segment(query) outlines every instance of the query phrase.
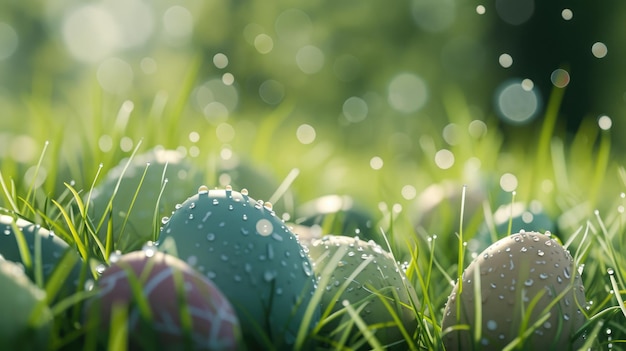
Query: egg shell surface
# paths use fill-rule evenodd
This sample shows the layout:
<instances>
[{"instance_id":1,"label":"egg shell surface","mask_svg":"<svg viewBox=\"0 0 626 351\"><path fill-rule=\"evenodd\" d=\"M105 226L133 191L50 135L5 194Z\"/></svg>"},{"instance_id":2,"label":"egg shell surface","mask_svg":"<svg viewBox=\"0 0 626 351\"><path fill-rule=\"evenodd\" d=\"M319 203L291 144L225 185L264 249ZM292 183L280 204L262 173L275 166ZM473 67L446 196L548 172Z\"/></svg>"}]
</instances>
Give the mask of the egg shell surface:
<instances>
[{"instance_id":1,"label":"egg shell surface","mask_svg":"<svg viewBox=\"0 0 626 351\"><path fill-rule=\"evenodd\" d=\"M380 299L385 299L393 309L393 314L398 316L409 335L414 332L417 325L410 295L416 296L413 286L409 283L403 272L390 253L384 250L372 240L366 242L356 237L333 235L327 235L319 239L313 239L309 247L309 253L313 260L316 274L321 275L327 268L336 252L344 250L343 255L332 271L329 283L325 286L320 286L324 291L321 302L323 311L330 307L332 313L344 311L343 301L347 301L355 308L362 308L360 316L366 324L372 328L378 341L391 350L406 350L408 346L400 330L395 324L392 313ZM323 326L323 333L330 334L352 318L345 312L342 317ZM352 326L350 344L362 343L362 333L356 326ZM366 343L358 349L370 349L370 345ZM369 259L369 263L363 263Z\"/></svg>"},{"instance_id":2,"label":"egg shell surface","mask_svg":"<svg viewBox=\"0 0 626 351\"><path fill-rule=\"evenodd\" d=\"M524 341L524 347L528 349L548 349L561 350L578 349L582 344L582 340L574 338L575 333L584 325L585 319L581 309L586 303L583 284L570 253L553 238L542 233L521 231L497 241L477 256L463 272L461 293L457 282L446 304L442 321L443 341L447 350L471 350L473 344L477 350L500 350L520 335L521 322L526 318L528 327L534 325L549 312L550 316L541 322ZM476 302L479 298L482 317L480 321L481 334L480 339L474 342L473 338L476 328ZM445 330L456 325L469 325L469 330ZM474 295L477 287L481 296ZM534 308L528 308L535 302Z\"/></svg>"},{"instance_id":3,"label":"egg shell surface","mask_svg":"<svg viewBox=\"0 0 626 351\"><path fill-rule=\"evenodd\" d=\"M305 321L304 315L316 287L316 280L309 258L295 236L283 221L276 216L270 204L255 200L248 196L246 191L238 192L229 188L210 190L203 185L196 195L190 197L176 209L163 227L159 241L159 249L169 251L168 242L174 244L178 256L214 282L228 297L233 304L241 321L244 335L251 348L268 347L268 342L278 349L288 350L292 349L301 324L310 331L319 319L319 308L315 308L312 317Z\"/></svg>"},{"instance_id":4,"label":"egg shell surface","mask_svg":"<svg viewBox=\"0 0 626 351\"><path fill-rule=\"evenodd\" d=\"M154 221L156 209L158 218L166 214L177 203L186 197L202 180L202 173L190 164L179 151L156 148L144 154L136 155L132 160L124 159L107 173L106 177L93 191L90 204L90 214L94 221L98 221L107 214L106 210L109 202L114 195L112 207L113 237L116 249L124 253L140 249L148 241L154 240L155 231L160 226ZM99 239L105 242L107 231L106 220L98 232ZM167 183L161 195L163 184L167 178ZM132 204L136 193L137 199ZM157 209L157 200L159 204Z\"/></svg>"},{"instance_id":5,"label":"egg shell surface","mask_svg":"<svg viewBox=\"0 0 626 351\"><path fill-rule=\"evenodd\" d=\"M30 281L20 266L12 262L0 258L0 285L2 292L2 297L0 301L0 345L0 349L7 350L41 350L46 348L51 340L52 322L52 314L45 302L46 293ZM37 317L31 320L34 313Z\"/></svg>"},{"instance_id":6,"label":"egg shell surface","mask_svg":"<svg viewBox=\"0 0 626 351\"><path fill-rule=\"evenodd\" d=\"M67 276L61 289L58 296L62 297L73 293L77 291L80 276L81 262L77 252L64 241L52 232L38 225L23 219L7 215L0 215L0 254L7 260L21 264L24 268L27 275L33 282L37 281L36 276L36 270L41 269L42 282L44 286L55 269L62 268L67 272ZM30 256L31 262L30 268L26 266L18 245L15 229L19 230L22 234L26 242ZM74 265L68 265L60 266L64 255L75 255ZM41 265L36 263L36 245L40 245L40 257Z\"/></svg>"},{"instance_id":7,"label":"egg shell surface","mask_svg":"<svg viewBox=\"0 0 626 351\"><path fill-rule=\"evenodd\" d=\"M118 304L124 304L129 307L128 320L130 343L131 347L144 347L157 345L159 350L175 350L184 349L185 341L181 319L181 312L184 305L181 301L183 298L188 308L191 319L191 339L194 350L239 350L240 327L238 319L231 304L219 289L210 281L195 271L184 262L172 256L156 251L145 250L132 252L121 256L105 270L97 282L98 294L90 306L89 313L96 313L105 329L109 326L112 309ZM141 292L150 307L153 316L147 327L137 307L137 299L130 282L137 278L142 288ZM177 286L175 278L178 273L183 283ZM149 336L156 336L156 339L146 340ZM184 293L177 292L182 288Z\"/></svg>"}]
</instances>

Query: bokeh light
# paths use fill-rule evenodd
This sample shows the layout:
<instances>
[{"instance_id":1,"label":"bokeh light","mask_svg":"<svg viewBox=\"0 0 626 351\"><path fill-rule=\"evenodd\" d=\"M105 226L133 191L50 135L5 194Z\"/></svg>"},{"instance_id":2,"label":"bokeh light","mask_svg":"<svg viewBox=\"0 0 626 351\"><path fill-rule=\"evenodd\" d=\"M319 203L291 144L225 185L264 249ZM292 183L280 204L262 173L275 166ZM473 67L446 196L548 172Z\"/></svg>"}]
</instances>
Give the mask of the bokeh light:
<instances>
[{"instance_id":1,"label":"bokeh light","mask_svg":"<svg viewBox=\"0 0 626 351\"><path fill-rule=\"evenodd\" d=\"M222 75L222 79L221 79L224 84L225 85L229 86L233 84L234 84L235 79L233 74L228 72L227 72Z\"/></svg>"},{"instance_id":2,"label":"bokeh light","mask_svg":"<svg viewBox=\"0 0 626 351\"><path fill-rule=\"evenodd\" d=\"M227 67L229 63L229 59L228 58L225 54L221 53L218 53L213 56L213 64L214 64L216 68L223 69Z\"/></svg>"},{"instance_id":3,"label":"bokeh light","mask_svg":"<svg viewBox=\"0 0 626 351\"><path fill-rule=\"evenodd\" d=\"M374 170L379 170L383 167L384 163L383 159L382 158L378 156L375 156L370 159L370 167Z\"/></svg>"},{"instance_id":4,"label":"bokeh light","mask_svg":"<svg viewBox=\"0 0 626 351\"><path fill-rule=\"evenodd\" d=\"M231 124L225 122L219 124L216 129L216 135L221 142L226 143L231 142L235 137L236 132L234 128Z\"/></svg>"},{"instance_id":5,"label":"bokeh light","mask_svg":"<svg viewBox=\"0 0 626 351\"><path fill-rule=\"evenodd\" d=\"M562 18L567 21L571 20L573 17L573 12L571 9L565 8L567 9L563 9L561 13Z\"/></svg>"},{"instance_id":6,"label":"bokeh light","mask_svg":"<svg viewBox=\"0 0 626 351\"><path fill-rule=\"evenodd\" d=\"M505 22L512 25L520 25L528 21L533 15L535 7L534 0L496 0L495 5L498 16Z\"/></svg>"},{"instance_id":7,"label":"bokeh light","mask_svg":"<svg viewBox=\"0 0 626 351\"><path fill-rule=\"evenodd\" d=\"M19 135L12 138L9 148L9 157L18 162L27 163L32 161L36 156L38 151L37 142L31 136L25 135Z\"/></svg>"},{"instance_id":8,"label":"bokeh light","mask_svg":"<svg viewBox=\"0 0 626 351\"><path fill-rule=\"evenodd\" d=\"M316 138L316 132L314 127L308 124L302 124L297 128L296 132L296 136L299 142L306 145L306 144L310 144L314 142Z\"/></svg>"},{"instance_id":9,"label":"bokeh light","mask_svg":"<svg viewBox=\"0 0 626 351\"><path fill-rule=\"evenodd\" d=\"M612 126L612 120L609 116L603 115L598 118L598 123L599 127L603 130L609 130Z\"/></svg>"},{"instance_id":10,"label":"bokeh light","mask_svg":"<svg viewBox=\"0 0 626 351\"><path fill-rule=\"evenodd\" d=\"M407 200L413 200L417 195L417 190L414 186L410 185L406 185L402 187L401 192L402 197Z\"/></svg>"},{"instance_id":11,"label":"bokeh light","mask_svg":"<svg viewBox=\"0 0 626 351\"><path fill-rule=\"evenodd\" d=\"M216 79L211 79L196 88L194 95L196 105L200 111L202 111L208 120L215 123L222 122L236 109L239 99L238 91L234 85L227 85L220 79L214 78Z\"/></svg>"},{"instance_id":12,"label":"bokeh light","mask_svg":"<svg viewBox=\"0 0 626 351\"><path fill-rule=\"evenodd\" d=\"M68 51L75 59L85 62L96 62L112 54L120 47L123 40L121 32L112 14L105 10L102 6L94 4L89 4L76 8L66 15L64 20L62 29L63 39Z\"/></svg>"},{"instance_id":13,"label":"bokeh light","mask_svg":"<svg viewBox=\"0 0 626 351\"><path fill-rule=\"evenodd\" d=\"M514 124L521 124L526 123L536 117L541 107L541 103L540 96L536 88L529 89L523 86L522 81L517 80L513 80L502 83L496 92L495 99L496 110L500 118L506 122Z\"/></svg>"},{"instance_id":14,"label":"bokeh light","mask_svg":"<svg viewBox=\"0 0 626 351\"><path fill-rule=\"evenodd\" d=\"M500 178L500 188L506 192L511 192L516 190L518 185L518 181L517 177L513 174L509 173L504 173Z\"/></svg>"},{"instance_id":15,"label":"bokeh light","mask_svg":"<svg viewBox=\"0 0 626 351\"><path fill-rule=\"evenodd\" d=\"M18 35L14 28L8 24L0 21L0 60L3 60L13 55L13 54L17 49L19 41Z\"/></svg>"},{"instance_id":16,"label":"bokeh light","mask_svg":"<svg viewBox=\"0 0 626 351\"><path fill-rule=\"evenodd\" d=\"M560 68L555 70L554 70L551 75L550 79L552 83L555 87L562 88L566 87L570 82L570 77L569 73L565 70Z\"/></svg>"},{"instance_id":17,"label":"bokeh light","mask_svg":"<svg viewBox=\"0 0 626 351\"><path fill-rule=\"evenodd\" d=\"M163 23L165 32L171 40L171 42L179 45L188 41L190 38L193 31L193 18L191 12L186 7L175 5L166 10L163 15Z\"/></svg>"},{"instance_id":18,"label":"bokeh light","mask_svg":"<svg viewBox=\"0 0 626 351\"><path fill-rule=\"evenodd\" d=\"M527 79L523 79L521 83L522 88L527 91L531 91L534 87L534 83L531 79L525 78Z\"/></svg>"},{"instance_id":19,"label":"bokeh light","mask_svg":"<svg viewBox=\"0 0 626 351\"><path fill-rule=\"evenodd\" d=\"M444 170L447 169L451 168L454 164L455 163L455 159L454 155L451 150L446 149L442 149L438 151L437 151L435 155L435 163L439 168Z\"/></svg>"},{"instance_id":20,"label":"bokeh light","mask_svg":"<svg viewBox=\"0 0 626 351\"><path fill-rule=\"evenodd\" d=\"M292 46L301 46L309 43L313 25L309 15L299 9L288 9L279 14L275 21L274 26L279 39Z\"/></svg>"},{"instance_id":21,"label":"bokeh light","mask_svg":"<svg viewBox=\"0 0 626 351\"><path fill-rule=\"evenodd\" d=\"M476 139L480 138L486 135L487 133L487 126L483 121L479 120L474 120L469 123L468 128L469 135Z\"/></svg>"},{"instance_id":22,"label":"bokeh light","mask_svg":"<svg viewBox=\"0 0 626 351\"><path fill-rule=\"evenodd\" d=\"M512 56L506 53L504 53L500 55L498 59L499 64L504 68L508 68L512 66L513 62L513 60Z\"/></svg>"},{"instance_id":23,"label":"bokeh light","mask_svg":"<svg viewBox=\"0 0 626 351\"><path fill-rule=\"evenodd\" d=\"M417 111L423 107L428 98L428 90L426 84L422 78L412 73L400 73L393 78L388 87L388 101L392 108L400 112L407 113L412 113Z\"/></svg>"},{"instance_id":24,"label":"bokeh light","mask_svg":"<svg viewBox=\"0 0 626 351\"><path fill-rule=\"evenodd\" d=\"M357 123L363 121L367 117L368 113L368 106L366 102L362 99L354 96L349 98L344 102L342 110L344 116L349 122L353 123Z\"/></svg>"},{"instance_id":25,"label":"bokeh light","mask_svg":"<svg viewBox=\"0 0 626 351\"><path fill-rule=\"evenodd\" d=\"M597 58L603 58L607 55L608 51L608 50L607 46L603 43L601 42L597 42L592 45L592 54Z\"/></svg>"},{"instance_id":26,"label":"bokeh light","mask_svg":"<svg viewBox=\"0 0 626 351\"><path fill-rule=\"evenodd\" d=\"M283 99L285 95L285 89L283 84L275 80L265 80L260 86L259 89L259 95L264 102L270 105L276 105L280 103Z\"/></svg>"},{"instance_id":27,"label":"bokeh light","mask_svg":"<svg viewBox=\"0 0 626 351\"><path fill-rule=\"evenodd\" d=\"M145 44L154 32L155 22L152 7L140 0L110 0L105 2L93 3L75 7L66 12L62 21L62 35L64 44L72 56L76 59L83 62L97 62L110 56L122 49L134 48ZM176 17L176 23L180 23L180 19Z\"/></svg>"},{"instance_id":28,"label":"bokeh light","mask_svg":"<svg viewBox=\"0 0 626 351\"><path fill-rule=\"evenodd\" d=\"M257 35L254 40L254 46L259 53L263 54L267 54L273 50L274 44L273 40L269 35L262 33L258 35Z\"/></svg>"},{"instance_id":29,"label":"bokeh light","mask_svg":"<svg viewBox=\"0 0 626 351\"><path fill-rule=\"evenodd\" d=\"M444 140L450 145L456 145L458 142L459 133L460 133L459 129L460 129L458 125L454 123L450 123L444 127L442 135Z\"/></svg>"},{"instance_id":30,"label":"bokeh light","mask_svg":"<svg viewBox=\"0 0 626 351\"><path fill-rule=\"evenodd\" d=\"M486 9L484 5L477 5L476 8L476 12L477 14L482 15L486 13Z\"/></svg>"},{"instance_id":31,"label":"bokeh light","mask_svg":"<svg viewBox=\"0 0 626 351\"><path fill-rule=\"evenodd\" d=\"M323 68L325 61L325 56L321 49L315 46L311 45L306 45L298 50L296 57L296 62L301 71L307 74L314 74L318 72Z\"/></svg>"},{"instance_id":32,"label":"bokeh light","mask_svg":"<svg viewBox=\"0 0 626 351\"><path fill-rule=\"evenodd\" d=\"M413 18L417 26L426 31L431 32L440 32L446 30L454 23L456 15L456 2L453 0L412 0L412 12Z\"/></svg>"}]
</instances>

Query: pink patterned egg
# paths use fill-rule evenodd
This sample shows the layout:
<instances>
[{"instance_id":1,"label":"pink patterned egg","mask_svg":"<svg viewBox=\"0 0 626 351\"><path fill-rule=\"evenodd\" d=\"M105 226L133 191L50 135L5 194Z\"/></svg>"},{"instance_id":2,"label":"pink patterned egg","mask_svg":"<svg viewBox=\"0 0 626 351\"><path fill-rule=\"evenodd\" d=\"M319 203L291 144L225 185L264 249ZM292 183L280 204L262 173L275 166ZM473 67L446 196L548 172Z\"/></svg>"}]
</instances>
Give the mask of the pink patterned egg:
<instances>
[{"instance_id":1,"label":"pink patterned egg","mask_svg":"<svg viewBox=\"0 0 626 351\"><path fill-rule=\"evenodd\" d=\"M177 258L160 252L146 250L133 252L118 257L103 273L97 283L98 293L90 311L99 311L98 319L102 327L108 330L114 329L109 327L115 311L123 310L127 311L127 322L128 338L130 349L149 349L170 350L182 349L207 350L239 350L240 334L240 324L232 306L223 294L211 281L195 271L188 265ZM139 308L142 303L148 307L149 314ZM110 338L107 334L102 338Z\"/></svg>"}]
</instances>

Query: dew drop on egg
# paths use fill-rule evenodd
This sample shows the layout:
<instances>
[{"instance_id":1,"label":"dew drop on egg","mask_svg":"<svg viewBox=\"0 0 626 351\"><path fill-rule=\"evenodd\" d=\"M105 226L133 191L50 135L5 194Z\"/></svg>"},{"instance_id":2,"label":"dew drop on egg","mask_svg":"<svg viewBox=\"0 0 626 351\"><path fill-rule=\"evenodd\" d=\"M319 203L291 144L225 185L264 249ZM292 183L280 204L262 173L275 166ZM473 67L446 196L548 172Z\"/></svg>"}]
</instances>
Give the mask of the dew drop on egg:
<instances>
[{"instance_id":1,"label":"dew drop on egg","mask_svg":"<svg viewBox=\"0 0 626 351\"><path fill-rule=\"evenodd\" d=\"M268 236L273 233L274 228L272 224L269 220L265 219L260 219L256 224L256 229L259 234L263 236Z\"/></svg>"},{"instance_id":2,"label":"dew drop on egg","mask_svg":"<svg viewBox=\"0 0 626 351\"><path fill-rule=\"evenodd\" d=\"M208 194L209 190L207 186L205 185L201 185L198 189L198 193L199 195Z\"/></svg>"}]
</instances>

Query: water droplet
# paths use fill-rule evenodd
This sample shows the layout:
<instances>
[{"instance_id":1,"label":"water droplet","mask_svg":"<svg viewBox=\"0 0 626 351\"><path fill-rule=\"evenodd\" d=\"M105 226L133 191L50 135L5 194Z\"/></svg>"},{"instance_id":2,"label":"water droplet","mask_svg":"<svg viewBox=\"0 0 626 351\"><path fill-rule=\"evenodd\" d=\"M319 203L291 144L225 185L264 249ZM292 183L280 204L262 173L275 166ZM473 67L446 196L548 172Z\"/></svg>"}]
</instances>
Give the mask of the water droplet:
<instances>
[{"instance_id":1,"label":"water droplet","mask_svg":"<svg viewBox=\"0 0 626 351\"><path fill-rule=\"evenodd\" d=\"M259 234L263 236L268 236L273 233L274 228L272 224L269 220L265 219L260 219L256 224L256 229Z\"/></svg>"},{"instance_id":2,"label":"water droplet","mask_svg":"<svg viewBox=\"0 0 626 351\"><path fill-rule=\"evenodd\" d=\"M165 225L169 222L170 218L168 217L162 217L161 222L164 226Z\"/></svg>"},{"instance_id":3,"label":"water droplet","mask_svg":"<svg viewBox=\"0 0 626 351\"><path fill-rule=\"evenodd\" d=\"M533 279L527 279L524 284L524 285L528 287L532 286L534 282Z\"/></svg>"},{"instance_id":4,"label":"water droplet","mask_svg":"<svg viewBox=\"0 0 626 351\"><path fill-rule=\"evenodd\" d=\"M563 280L561 276L559 275L557 275L557 281L559 284L562 283Z\"/></svg>"},{"instance_id":5,"label":"water droplet","mask_svg":"<svg viewBox=\"0 0 626 351\"><path fill-rule=\"evenodd\" d=\"M235 282L241 282L242 278L240 275L234 275L234 277L233 278Z\"/></svg>"},{"instance_id":6,"label":"water droplet","mask_svg":"<svg viewBox=\"0 0 626 351\"><path fill-rule=\"evenodd\" d=\"M273 204L271 202L265 201L263 205L265 209L272 211L271 210L273 209Z\"/></svg>"},{"instance_id":7,"label":"water droplet","mask_svg":"<svg viewBox=\"0 0 626 351\"><path fill-rule=\"evenodd\" d=\"M244 188L243 188L240 193L245 196L247 196L249 192L248 193L248 189Z\"/></svg>"},{"instance_id":8,"label":"water droplet","mask_svg":"<svg viewBox=\"0 0 626 351\"><path fill-rule=\"evenodd\" d=\"M487 323L487 329L492 331L497 329L497 322L494 320L489 320Z\"/></svg>"},{"instance_id":9,"label":"water droplet","mask_svg":"<svg viewBox=\"0 0 626 351\"><path fill-rule=\"evenodd\" d=\"M153 242L152 241L148 241L142 246L142 250L144 253L146 257L152 257L155 255L156 251L156 249Z\"/></svg>"},{"instance_id":10,"label":"water droplet","mask_svg":"<svg viewBox=\"0 0 626 351\"><path fill-rule=\"evenodd\" d=\"M96 272L99 274L101 274L106 270L106 266L104 264L100 264L96 266Z\"/></svg>"},{"instance_id":11,"label":"water droplet","mask_svg":"<svg viewBox=\"0 0 626 351\"><path fill-rule=\"evenodd\" d=\"M269 270L264 272L264 279L266 282L270 282L275 278L276 274L275 272Z\"/></svg>"},{"instance_id":12,"label":"water droplet","mask_svg":"<svg viewBox=\"0 0 626 351\"><path fill-rule=\"evenodd\" d=\"M196 206L195 202L191 202L189 206L190 209L194 209Z\"/></svg>"},{"instance_id":13,"label":"water droplet","mask_svg":"<svg viewBox=\"0 0 626 351\"><path fill-rule=\"evenodd\" d=\"M197 264L197 257L193 255L190 256L186 259L188 260L186 260L189 265L194 266Z\"/></svg>"},{"instance_id":14,"label":"water droplet","mask_svg":"<svg viewBox=\"0 0 626 351\"><path fill-rule=\"evenodd\" d=\"M177 210L181 208L182 208L182 204L178 203L175 205L175 209Z\"/></svg>"},{"instance_id":15,"label":"water droplet","mask_svg":"<svg viewBox=\"0 0 626 351\"><path fill-rule=\"evenodd\" d=\"M212 213L211 211L207 211L204 216L202 220L203 223L206 222L211 215Z\"/></svg>"},{"instance_id":16,"label":"water droplet","mask_svg":"<svg viewBox=\"0 0 626 351\"><path fill-rule=\"evenodd\" d=\"M208 194L209 190L207 186L205 185L201 185L198 189L198 193L199 195Z\"/></svg>"},{"instance_id":17,"label":"water droplet","mask_svg":"<svg viewBox=\"0 0 626 351\"><path fill-rule=\"evenodd\" d=\"M225 188L226 191L232 191L232 189L233 189L231 185L226 185Z\"/></svg>"},{"instance_id":18,"label":"water droplet","mask_svg":"<svg viewBox=\"0 0 626 351\"><path fill-rule=\"evenodd\" d=\"M614 275L615 273L613 268L609 268L608 267L607 272L609 275Z\"/></svg>"},{"instance_id":19,"label":"water droplet","mask_svg":"<svg viewBox=\"0 0 626 351\"><path fill-rule=\"evenodd\" d=\"M567 321L571 318L570 317L567 313L563 315L563 319Z\"/></svg>"},{"instance_id":20,"label":"water droplet","mask_svg":"<svg viewBox=\"0 0 626 351\"><path fill-rule=\"evenodd\" d=\"M84 287L85 291L92 291L95 285L95 284L94 280L90 279L87 279L85 282Z\"/></svg>"},{"instance_id":21,"label":"water droplet","mask_svg":"<svg viewBox=\"0 0 626 351\"><path fill-rule=\"evenodd\" d=\"M214 198L212 202L213 205L217 205L219 204L219 200L216 198Z\"/></svg>"},{"instance_id":22,"label":"water droplet","mask_svg":"<svg viewBox=\"0 0 626 351\"><path fill-rule=\"evenodd\" d=\"M242 227L241 230L240 230L243 235L247 235L249 234L249 230L245 229L247 228Z\"/></svg>"},{"instance_id":23,"label":"water droplet","mask_svg":"<svg viewBox=\"0 0 626 351\"><path fill-rule=\"evenodd\" d=\"M231 212L234 208L232 204L229 204L228 208Z\"/></svg>"},{"instance_id":24,"label":"water droplet","mask_svg":"<svg viewBox=\"0 0 626 351\"><path fill-rule=\"evenodd\" d=\"M304 272L307 276L311 276L313 273L310 265L308 261L304 261L302 265Z\"/></svg>"},{"instance_id":25,"label":"water droplet","mask_svg":"<svg viewBox=\"0 0 626 351\"><path fill-rule=\"evenodd\" d=\"M246 221L248 218L246 214L243 214L242 216L242 220Z\"/></svg>"},{"instance_id":26,"label":"water droplet","mask_svg":"<svg viewBox=\"0 0 626 351\"><path fill-rule=\"evenodd\" d=\"M214 233L208 233L206 238L207 238L208 241L214 241L216 236L215 235Z\"/></svg>"},{"instance_id":27,"label":"water droplet","mask_svg":"<svg viewBox=\"0 0 626 351\"><path fill-rule=\"evenodd\" d=\"M228 257L226 254L221 254L220 257L221 260L225 262L228 261L229 258Z\"/></svg>"},{"instance_id":28,"label":"water droplet","mask_svg":"<svg viewBox=\"0 0 626 351\"><path fill-rule=\"evenodd\" d=\"M547 240L545 243L545 245L550 247L551 245L552 247L552 240Z\"/></svg>"},{"instance_id":29,"label":"water droplet","mask_svg":"<svg viewBox=\"0 0 626 351\"><path fill-rule=\"evenodd\" d=\"M548 274L544 273L542 273L539 275L540 279L544 280L548 278Z\"/></svg>"},{"instance_id":30,"label":"water droplet","mask_svg":"<svg viewBox=\"0 0 626 351\"><path fill-rule=\"evenodd\" d=\"M194 218L193 214L189 214L188 218L189 220L193 220Z\"/></svg>"},{"instance_id":31,"label":"water droplet","mask_svg":"<svg viewBox=\"0 0 626 351\"><path fill-rule=\"evenodd\" d=\"M539 255L537 256L543 257L545 253L543 252L545 251L539 250L538 250L537 254Z\"/></svg>"},{"instance_id":32,"label":"water droplet","mask_svg":"<svg viewBox=\"0 0 626 351\"><path fill-rule=\"evenodd\" d=\"M118 261L122 255L121 251L117 250L113 252L112 252L109 257L109 261L110 263L114 263Z\"/></svg>"},{"instance_id":33,"label":"water droplet","mask_svg":"<svg viewBox=\"0 0 626 351\"><path fill-rule=\"evenodd\" d=\"M565 267L563 272L566 279L570 279L571 275L569 269L569 267Z\"/></svg>"}]
</instances>

